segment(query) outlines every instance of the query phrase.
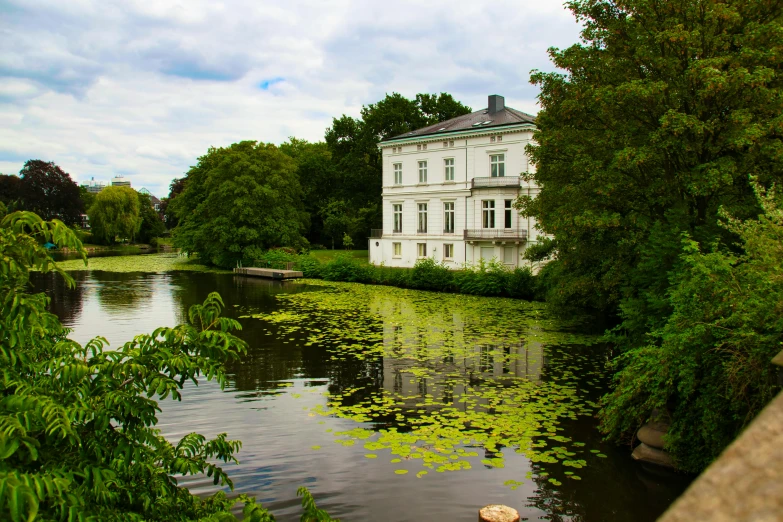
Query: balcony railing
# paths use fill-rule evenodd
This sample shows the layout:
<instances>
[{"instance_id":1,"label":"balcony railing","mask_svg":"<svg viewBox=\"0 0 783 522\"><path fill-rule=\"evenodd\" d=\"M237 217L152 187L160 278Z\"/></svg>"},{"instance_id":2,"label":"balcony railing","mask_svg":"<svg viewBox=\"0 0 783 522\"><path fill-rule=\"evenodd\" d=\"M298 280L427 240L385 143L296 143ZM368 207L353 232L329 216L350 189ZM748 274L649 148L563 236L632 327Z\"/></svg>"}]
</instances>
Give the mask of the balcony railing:
<instances>
[{"instance_id":1,"label":"balcony railing","mask_svg":"<svg viewBox=\"0 0 783 522\"><path fill-rule=\"evenodd\" d=\"M516 240L527 241L527 230L497 229L466 229L463 236L464 240Z\"/></svg>"},{"instance_id":2,"label":"balcony railing","mask_svg":"<svg viewBox=\"0 0 783 522\"><path fill-rule=\"evenodd\" d=\"M370 238L382 238L383 236L383 229L371 229L370 236Z\"/></svg>"},{"instance_id":3,"label":"balcony railing","mask_svg":"<svg viewBox=\"0 0 783 522\"><path fill-rule=\"evenodd\" d=\"M479 188L515 187L519 187L521 184L521 178L518 176L502 176L500 177L479 177L473 178L471 187L474 189Z\"/></svg>"}]
</instances>

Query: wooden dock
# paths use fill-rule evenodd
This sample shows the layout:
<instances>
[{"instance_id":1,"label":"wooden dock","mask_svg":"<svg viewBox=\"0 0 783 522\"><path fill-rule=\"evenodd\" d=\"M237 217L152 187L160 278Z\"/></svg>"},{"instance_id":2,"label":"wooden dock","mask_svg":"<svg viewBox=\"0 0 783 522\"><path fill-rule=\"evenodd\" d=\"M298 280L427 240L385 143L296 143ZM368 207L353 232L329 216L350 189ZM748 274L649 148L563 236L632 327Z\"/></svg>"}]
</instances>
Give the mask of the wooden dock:
<instances>
[{"instance_id":1,"label":"wooden dock","mask_svg":"<svg viewBox=\"0 0 783 522\"><path fill-rule=\"evenodd\" d=\"M246 268L236 268L233 270L236 275L242 275L252 277L257 277L278 280L285 280L302 278L304 274L300 271L263 268L248 267Z\"/></svg>"}]
</instances>

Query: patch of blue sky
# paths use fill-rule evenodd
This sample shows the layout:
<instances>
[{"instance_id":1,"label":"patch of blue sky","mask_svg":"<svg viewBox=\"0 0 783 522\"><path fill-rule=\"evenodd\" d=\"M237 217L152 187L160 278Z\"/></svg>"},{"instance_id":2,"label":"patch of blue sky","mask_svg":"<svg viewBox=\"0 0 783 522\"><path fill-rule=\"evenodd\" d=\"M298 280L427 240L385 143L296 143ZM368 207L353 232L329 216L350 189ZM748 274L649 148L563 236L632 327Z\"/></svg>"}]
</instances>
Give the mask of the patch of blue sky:
<instances>
[{"instance_id":1,"label":"patch of blue sky","mask_svg":"<svg viewBox=\"0 0 783 522\"><path fill-rule=\"evenodd\" d=\"M269 90L270 87L274 85L285 81L285 78L279 77L274 78L262 80L259 84L259 88L263 90Z\"/></svg>"}]
</instances>

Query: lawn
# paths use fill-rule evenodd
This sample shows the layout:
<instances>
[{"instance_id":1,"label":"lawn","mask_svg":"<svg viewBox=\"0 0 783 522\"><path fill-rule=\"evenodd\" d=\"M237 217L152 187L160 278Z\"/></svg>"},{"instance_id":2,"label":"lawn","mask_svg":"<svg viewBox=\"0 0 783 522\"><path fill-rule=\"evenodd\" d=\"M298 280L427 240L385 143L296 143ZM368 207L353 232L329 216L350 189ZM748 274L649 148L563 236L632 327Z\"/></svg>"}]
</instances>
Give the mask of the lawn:
<instances>
[{"instance_id":1,"label":"lawn","mask_svg":"<svg viewBox=\"0 0 783 522\"><path fill-rule=\"evenodd\" d=\"M309 253L322 262L329 262L339 255L347 255L353 259L368 263L369 258L367 250L311 250Z\"/></svg>"}]
</instances>

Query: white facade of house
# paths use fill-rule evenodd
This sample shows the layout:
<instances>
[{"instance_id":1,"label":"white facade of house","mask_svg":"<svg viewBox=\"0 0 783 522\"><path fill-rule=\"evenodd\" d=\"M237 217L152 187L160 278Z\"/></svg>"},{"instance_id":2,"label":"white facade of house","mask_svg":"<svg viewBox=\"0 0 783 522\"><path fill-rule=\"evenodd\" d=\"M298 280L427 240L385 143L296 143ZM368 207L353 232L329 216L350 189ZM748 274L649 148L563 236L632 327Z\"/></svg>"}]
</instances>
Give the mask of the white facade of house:
<instances>
[{"instance_id":1,"label":"white facade of house","mask_svg":"<svg viewBox=\"0 0 783 522\"><path fill-rule=\"evenodd\" d=\"M534 171L524 148L532 139L534 127L530 122L493 127L486 127L419 137L400 138L380 143L383 160L383 229L373 231L369 240L369 257L372 264L399 267L412 267L418 259L429 257L452 268L494 258L510 267L526 264L521 256L528 245L538 240L534 219L520 216L512 204L519 194L535 197L538 192L537 186L519 176Z\"/></svg>"}]
</instances>

